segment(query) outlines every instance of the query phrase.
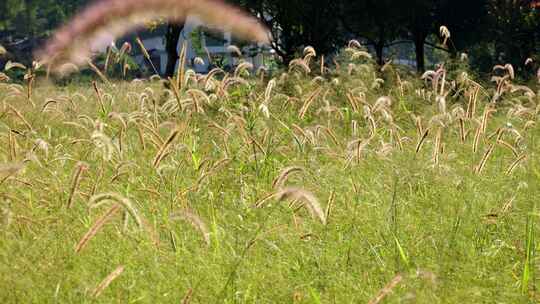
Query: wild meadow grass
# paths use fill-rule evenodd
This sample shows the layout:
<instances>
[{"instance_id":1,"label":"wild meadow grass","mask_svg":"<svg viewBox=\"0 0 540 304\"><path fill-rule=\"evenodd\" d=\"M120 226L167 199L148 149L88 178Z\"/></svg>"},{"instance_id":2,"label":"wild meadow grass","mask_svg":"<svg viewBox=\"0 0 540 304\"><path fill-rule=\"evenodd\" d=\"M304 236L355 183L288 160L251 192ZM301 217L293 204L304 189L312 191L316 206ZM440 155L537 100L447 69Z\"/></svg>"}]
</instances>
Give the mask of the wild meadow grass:
<instances>
[{"instance_id":1,"label":"wild meadow grass","mask_svg":"<svg viewBox=\"0 0 540 304\"><path fill-rule=\"evenodd\" d=\"M217 69L208 75L198 75L189 70L180 79L92 82L55 85L37 77L35 82L0 82L0 301L4 303L410 303L538 302L537 201L539 193L538 86L519 86L507 67L494 71L494 82L474 78L463 71L447 71L443 68L426 73L422 80L389 64L379 71L358 44L353 42L332 68L323 64L310 49L282 73L256 72L244 65L232 74Z\"/></svg>"}]
</instances>

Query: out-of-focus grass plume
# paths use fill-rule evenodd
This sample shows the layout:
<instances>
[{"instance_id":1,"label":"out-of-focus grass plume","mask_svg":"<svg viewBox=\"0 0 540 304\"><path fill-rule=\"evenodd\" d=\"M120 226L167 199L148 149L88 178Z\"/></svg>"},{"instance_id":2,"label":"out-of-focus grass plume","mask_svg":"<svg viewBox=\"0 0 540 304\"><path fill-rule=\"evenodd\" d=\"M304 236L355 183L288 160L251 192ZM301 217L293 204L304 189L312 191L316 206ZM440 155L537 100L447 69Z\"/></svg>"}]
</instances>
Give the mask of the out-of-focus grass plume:
<instances>
[{"instance_id":1,"label":"out-of-focus grass plume","mask_svg":"<svg viewBox=\"0 0 540 304\"><path fill-rule=\"evenodd\" d=\"M75 65L80 66L86 64L92 54L104 48L115 39L155 19L177 22L183 22L189 14L196 16L209 26L230 31L240 38L268 44L270 37L267 30L253 17L232 6L218 0L101 0L94 3L78 14L69 22L55 33L42 50L36 54L37 59L49 65L50 71L64 73L66 67Z\"/></svg>"}]
</instances>

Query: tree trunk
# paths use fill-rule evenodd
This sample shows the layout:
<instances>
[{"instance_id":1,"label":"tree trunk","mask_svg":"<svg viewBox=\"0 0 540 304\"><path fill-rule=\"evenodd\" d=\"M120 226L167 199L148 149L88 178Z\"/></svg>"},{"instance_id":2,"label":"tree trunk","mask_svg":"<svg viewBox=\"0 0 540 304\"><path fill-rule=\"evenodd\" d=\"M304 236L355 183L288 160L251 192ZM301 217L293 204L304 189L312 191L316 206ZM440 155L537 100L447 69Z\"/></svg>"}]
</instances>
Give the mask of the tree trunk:
<instances>
[{"instance_id":1,"label":"tree trunk","mask_svg":"<svg viewBox=\"0 0 540 304\"><path fill-rule=\"evenodd\" d=\"M288 67L289 64L294 58L292 50L282 50L279 45L273 43L271 46L272 48L281 59L284 66Z\"/></svg>"},{"instance_id":2,"label":"tree trunk","mask_svg":"<svg viewBox=\"0 0 540 304\"><path fill-rule=\"evenodd\" d=\"M415 48L416 59L417 71L422 74L425 70L425 50L424 46L425 42L425 35L419 34L415 34L414 40Z\"/></svg>"},{"instance_id":3,"label":"tree trunk","mask_svg":"<svg viewBox=\"0 0 540 304\"><path fill-rule=\"evenodd\" d=\"M384 42L381 41L377 43L374 46L376 53L378 66L379 65L381 68L384 64L384 58L383 54L384 48Z\"/></svg>"},{"instance_id":4,"label":"tree trunk","mask_svg":"<svg viewBox=\"0 0 540 304\"><path fill-rule=\"evenodd\" d=\"M25 0L25 8L27 30L27 34L29 42L30 51L29 56L29 58L31 58L31 54L36 50L36 45L37 45L36 41L35 28L35 21L31 10L32 8L32 2L31 4L29 0Z\"/></svg>"},{"instance_id":5,"label":"tree trunk","mask_svg":"<svg viewBox=\"0 0 540 304\"><path fill-rule=\"evenodd\" d=\"M386 40L386 28L384 23L380 23L378 22L377 26L379 30L378 31L378 38L376 43L375 44L375 49L377 57L377 62L380 68L384 65L384 48Z\"/></svg>"},{"instance_id":6,"label":"tree trunk","mask_svg":"<svg viewBox=\"0 0 540 304\"><path fill-rule=\"evenodd\" d=\"M282 64L287 67L288 67L290 63L294 58L295 60L294 56L290 55L287 53L282 53L281 57L282 61Z\"/></svg>"},{"instance_id":7,"label":"tree trunk","mask_svg":"<svg viewBox=\"0 0 540 304\"><path fill-rule=\"evenodd\" d=\"M166 37L166 42L167 62L165 74L166 77L173 77L175 72L176 64L179 58L177 49L180 35L184 27L184 24L179 24L169 23L167 27Z\"/></svg>"}]
</instances>

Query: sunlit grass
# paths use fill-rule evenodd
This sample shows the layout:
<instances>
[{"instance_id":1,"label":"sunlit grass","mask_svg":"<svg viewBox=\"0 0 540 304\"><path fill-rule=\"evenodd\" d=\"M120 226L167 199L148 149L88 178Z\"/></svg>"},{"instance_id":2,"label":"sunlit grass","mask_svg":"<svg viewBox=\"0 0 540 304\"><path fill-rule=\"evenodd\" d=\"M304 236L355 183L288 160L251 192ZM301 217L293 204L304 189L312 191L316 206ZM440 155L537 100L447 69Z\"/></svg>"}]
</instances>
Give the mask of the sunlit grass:
<instances>
[{"instance_id":1,"label":"sunlit grass","mask_svg":"<svg viewBox=\"0 0 540 304\"><path fill-rule=\"evenodd\" d=\"M4 302L141 302L354 303L377 301L421 303L444 302L518 302L537 299L536 208L539 175L537 111L538 97L525 90L512 90L514 82L507 76L494 85L481 85L467 78L451 79L444 70L434 71L425 83L389 67L379 73L366 56L340 57L340 70L321 67L310 49L305 57L293 63L287 74L273 74L273 80L247 76L245 71L223 77L186 74L185 84L178 92L165 89L161 81L113 82L112 86L85 82L58 87L38 80L29 99L27 84L0 83L0 177L1 228L0 233L0 299ZM486 107L496 93L497 100Z\"/></svg>"}]
</instances>

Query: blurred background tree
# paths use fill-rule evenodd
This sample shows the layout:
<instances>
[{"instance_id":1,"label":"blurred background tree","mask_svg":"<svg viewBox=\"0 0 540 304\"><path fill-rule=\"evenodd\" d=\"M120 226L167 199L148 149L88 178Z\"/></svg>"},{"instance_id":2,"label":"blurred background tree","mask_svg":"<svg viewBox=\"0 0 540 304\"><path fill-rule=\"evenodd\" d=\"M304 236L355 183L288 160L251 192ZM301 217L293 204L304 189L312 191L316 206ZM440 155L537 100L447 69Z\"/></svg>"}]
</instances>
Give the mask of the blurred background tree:
<instances>
[{"instance_id":1,"label":"blurred background tree","mask_svg":"<svg viewBox=\"0 0 540 304\"><path fill-rule=\"evenodd\" d=\"M400 36L400 31L402 27L402 17L399 4L395 1L389 0L366 0L364 1L342 1L340 8L340 15L344 30L348 32L349 36L356 39L361 38L367 41L368 44L374 48L379 65L384 65L384 48L395 42Z\"/></svg>"},{"instance_id":2,"label":"blurred background tree","mask_svg":"<svg viewBox=\"0 0 540 304\"><path fill-rule=\"evenodd\" d=\"M311 1L297 0L240 0L236 2L245 7L260 19L271 31L273 40L272 47L281 58L283 63L287 64L306 46L313 46L320 54L329 54L341 47L344 42L343 37L343 32L340 26L339 15L339 2L330 0L315 0Z\"/></svg>"},{"instance_id":3,"label":"blurred background tree","mask_svg":"<svg viewBox=\"0 0 540 304\"><path fill-rule=\"evenodd\" d=\"M525 70L525 62L527 58L533 58L540 61L540 7L533 7L533 1L505 0L491 0L488 4L487 26L485 29L485 36L478 39L485 41L492 53L486 54L493 60L502 63L511 63L517 71Z\"/></svg>"},{"instance_id":4,"label":"blurred background tree","mask_svg":"<svg viewBox=\"0 0 540 304\"><path fill-rule=\"evenodd\" d=\"M27 62L31 55L32 51L47 37L51 34L53 30L69 18L82 6L86 4L89 0L2 0L0 3L0 44L13 45L10 49L12 55L19 60Z\"/></svg>"}]
</instances>

